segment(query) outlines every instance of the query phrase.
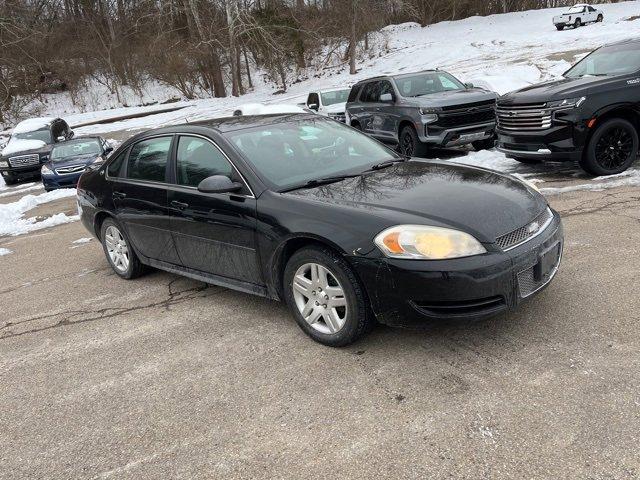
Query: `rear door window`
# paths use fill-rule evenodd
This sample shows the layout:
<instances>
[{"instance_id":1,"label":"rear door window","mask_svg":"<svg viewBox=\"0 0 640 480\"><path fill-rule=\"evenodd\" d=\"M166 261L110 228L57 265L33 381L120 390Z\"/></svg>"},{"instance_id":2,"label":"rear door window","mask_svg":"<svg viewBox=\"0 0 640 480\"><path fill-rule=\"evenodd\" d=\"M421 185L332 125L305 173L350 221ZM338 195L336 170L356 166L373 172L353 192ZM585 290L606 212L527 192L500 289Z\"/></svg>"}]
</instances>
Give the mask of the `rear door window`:
<instances>
[{"instance_id":1,"label":"rear door window","mask_svg":"<svg viewBox=\"0 0 640 480\"><path fill-rule=\"evenodd\" d=\"M113 177L115 178L120 177L124 160L126 157L127 149L126 149L117 156L114 160L110 162L107 168L107 172L109 177Z\"/></svg>"},{"instance_id":2,"label":"rear door window","mask_svg":"<svg viewBox=\"0 0 640 480\"><path fill-rule=\"evenodd\" d=\"M366 84L361 95L361 101L367 103L371 103L378 102L379 97L380 85L381 82L373 82Z\"/></svg>"},{"instance_id":3,"label":"rear door window","mask_svg":"<svg viewBox=\"0 0 640 480\"><path fill-rule=\"evenodd\" d=\"M136 180L140 180L156 182L165 182L168 159L172 141L172 136L161 137L140 141L131 148L127 163L127 178Z\"/></svg>"},{"instance_id":4,"label":"rear door window","mask_svg":"<svg viewBox=\"0 0 640 480\"><path fill-rule=\"evenodd\" d=\"M349 94L347 102L351 103L356 101L358 94L362 88L363 84L357 84L352 87Z\"/></svg>"}]
</instances>

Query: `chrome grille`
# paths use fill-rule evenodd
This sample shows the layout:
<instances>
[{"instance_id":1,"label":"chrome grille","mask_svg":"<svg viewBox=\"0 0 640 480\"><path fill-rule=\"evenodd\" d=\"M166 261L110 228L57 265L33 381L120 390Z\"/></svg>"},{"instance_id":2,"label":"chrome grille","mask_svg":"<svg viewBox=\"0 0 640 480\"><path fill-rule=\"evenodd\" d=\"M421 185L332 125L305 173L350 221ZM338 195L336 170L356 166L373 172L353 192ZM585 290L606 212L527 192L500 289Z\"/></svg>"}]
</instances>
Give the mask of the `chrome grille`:
<instances>
[{"instance_id":1,"label":"chrome grille","mask_svg":"<svg viewBox=\"0 0 640 480\"><path fill-rule=\"evenodd\" d=\"M62 175L76 173L85 170L86 166L84 165L73 165L75 166L63 167L59 168L55 170L57 174Z\"/></svg>"},{"instance_id":2,"label":"chrome grille","mask_svg":"<svg viewBox=\"0 0 640 480\"><path fill-rule=\"evenodd\" d=\"M540 103L536 104L508 105L498 105L497 112L498 128L505 130L512 130L525 131L542 130L550 128L552 123L552 110L548 108L545 103Z\"/></svg>"},{"instance_id":3,"label":"chrome grille","mask_svg":"<svg viewBox=\"0 0 640 480\"><path fill-rule=\"evenodd\" d=\"M526 225L510 232L497 238L496 242L499 247L504 251L514 248L536 236L544 230L552 220L553 216L552 211L548 208L537 217L533 221Z\"/></svg>"},{"instance_id":4,"label":"chrome grille","mask_svg":"<svg viewBox=\"0 0 640 480\"><path fill-rule=\"evenodd\" d=\"M9 157L9 162L12 167L28 166L33 165L37 165L41 162L38 154L29 154L27 155L21 155L17 156Z\"/></svg>"}]
</instances>

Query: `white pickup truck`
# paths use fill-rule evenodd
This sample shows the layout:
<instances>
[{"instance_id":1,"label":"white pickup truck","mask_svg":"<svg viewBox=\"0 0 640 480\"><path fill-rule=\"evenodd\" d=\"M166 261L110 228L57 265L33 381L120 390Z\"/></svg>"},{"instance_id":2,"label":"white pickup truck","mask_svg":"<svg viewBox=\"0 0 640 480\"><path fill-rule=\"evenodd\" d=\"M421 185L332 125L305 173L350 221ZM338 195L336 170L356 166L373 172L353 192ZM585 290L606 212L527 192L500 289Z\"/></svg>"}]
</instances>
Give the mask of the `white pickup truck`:
<instances>
[{"instance_id":1,"label":"white pickup truck","mask_svg":"<svg viewBox=\"0 0 640 480\"><path fill-rule=\"evenodd\" d=\"M587 23L602 22L604 18L603 12L587 4L577 4L570 8L567 12L553 18L553 23L558 30L562 30L566 27L572 27L577 28Z\"/></svg>"},{"instance_id":2,"label":"white pickup truck","mask_svg":"<svg viewBox=\"0 0 640 480\"><path fill-rule=\"evenodd\" d=\"M308 108L322 115L328 116L338 121L345 123L345 115L346 103L350 92L350 88L331 88L309 92L307 99L304 105Z\"/></svg>"}]
</instances>

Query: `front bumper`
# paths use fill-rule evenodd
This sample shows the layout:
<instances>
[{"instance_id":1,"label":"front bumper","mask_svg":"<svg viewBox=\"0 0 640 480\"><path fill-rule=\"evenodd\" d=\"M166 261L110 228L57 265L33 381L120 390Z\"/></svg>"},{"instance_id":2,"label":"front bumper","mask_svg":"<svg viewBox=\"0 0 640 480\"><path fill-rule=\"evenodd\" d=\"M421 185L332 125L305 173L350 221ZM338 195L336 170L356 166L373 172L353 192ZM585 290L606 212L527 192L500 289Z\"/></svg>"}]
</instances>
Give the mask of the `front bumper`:
<instances>
[{"instance_id":1,"label":"front bumper","mask_svg":"<svg viewBox=\"0 0 640 480\"><path fill-rule=\"evenodd\" d=\"M532 296L547 286L555 276L561 260L563 243L563 227L559 216L555 211L553 220L543 232L529 241L507 252L493 251L483 255L465 258L439 261L420 261L379 258L374 259L358 257L350 258L368 293L372 309L378 321L387 325L398 326L422 325L430 321L465 319L476 320L490 317L518 306L523 300ZM540 269L543 262L547 267L544 276L540 276Z\"/></svg>"},{"instance_id":2,"label":"front bumper","mask_svg":"<svg viewBox=\"0 0 640 480\"><path fill-rule=\"evenodd\" d=\"M419 136L421 142L444 147L451 147L469 144L476 141L480 141L492 138L495 134L496 122L487 122L487 123L451 128L444 128L425 123Z\"/></svg>"},{"instance_id":3,"label":"front bumper","mask_svg":"<svg viewBox=\"0 0 640 480\"><path fill-rule=\"evenodd\" d=\"M586 131L571 124L560 124L544 130L530 132L497 129L497 150L503 153L510 158L518 158L537 159L541 161L552 161L556 162L571 161L578 161L582 158L583 148L586 137Z\"/></svg>"},{"instance_id":4,"label":"front bumper","mask_svg":"<svg viewBox=\"0 0 640 480\"><path fill-rule=\"evenodd\" d=\"M42 175L42 181L45 189L50 190L64 188L73 188L77 186L79 179L83 172L83 171L75 173L64 175Z\"/></svg>"},{"instance_id":5,"label":"front bumper","mask_svg":"<svg viewBox=\"0 0 640 480\"><path fill-rule=\"evenodd\" d=\"M41 165L34 165L36 166L18 167L4 167L0 168L0 175L6 178L10 178L14 180L18 180L31 179L40 177Z\"/></svg>"}]
</instances>

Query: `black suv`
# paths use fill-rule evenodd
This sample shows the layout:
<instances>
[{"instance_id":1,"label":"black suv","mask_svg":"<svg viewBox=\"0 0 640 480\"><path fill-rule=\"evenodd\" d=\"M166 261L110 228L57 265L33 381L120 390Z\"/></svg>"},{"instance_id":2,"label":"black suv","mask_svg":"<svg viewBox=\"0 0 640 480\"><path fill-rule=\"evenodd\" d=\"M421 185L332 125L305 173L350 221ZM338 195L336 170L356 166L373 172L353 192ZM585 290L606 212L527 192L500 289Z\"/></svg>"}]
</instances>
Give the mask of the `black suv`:
<instances>
[{"instance_id":1,"label":"black suv","mask_svg":"<svg viewBox=\"0 0 640 480\"><path fill-rule=\"evenodd\" d=\"M32 178L40 178L41 166L49 160L49 156L54 144L72 138L74 134L67 122L60 118L32 118L19 123L14 128L8 143L0 153L0 172L6 184L13 184L20 180Z\"/></svg>"},{"instance_id":2,"label":"black suv","mask_svg":"<svg viewBox=\"0 0 640 480\"><path fill-rule=\"evenodd\" d=\"M358 83L352 87L346 107L347 118L350 125L384 142L397 144L400 152L408 156L418 156L426 154L429 146L439 146L444 147L471 144L477 149L491 148L494 144L496 94L461 82L445 71L431 70L422 72L372 78Z\"/></svg>"},{"instance_id":3,"label":"black suv","mask_svg":"<svg viewBox=\"0 0 640 480\"><path fill-rule=\"evenodd\" d=\"M584 170L593 175L611 175L624 171L636 160L638 152L638 134L640 127L640 40L632 40L604 46L596 50L568 70L561 79L527 87L501 97L498 101L498 149L509 157L525 163L533 163L543 161L577 161Z\"/></svg>"}]
</instances>

